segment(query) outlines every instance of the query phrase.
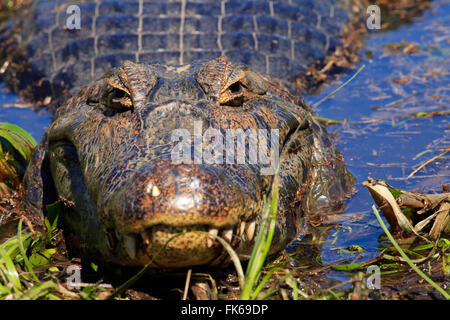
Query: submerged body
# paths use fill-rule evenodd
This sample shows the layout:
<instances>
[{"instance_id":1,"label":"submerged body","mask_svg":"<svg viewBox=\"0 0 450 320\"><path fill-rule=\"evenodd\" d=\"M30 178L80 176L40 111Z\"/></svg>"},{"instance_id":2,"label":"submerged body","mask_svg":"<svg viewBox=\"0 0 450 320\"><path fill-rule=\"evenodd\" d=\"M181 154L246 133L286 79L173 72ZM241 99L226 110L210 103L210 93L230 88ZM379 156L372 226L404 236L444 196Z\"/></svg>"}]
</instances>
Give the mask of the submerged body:
<instances>
[{"instance_id":1,"label":"submerged body","mask_svg":"<svg viewBox=\"0 0 450 320\"><path fill-rule=\"evenodd\" d=\"M243 260L248 258L261 222L264 199L269 196L274 179L273 172L266 172L267 163L251 161L252 146L261 144L262 137L249 135L242 145L231 143L233 154L243 150L247 156L241 163L222 154L207 157L218 136L226 137L230 130L248 132L277 132L276 140L271 139L267 155L273 151L279 158L279 206L272 252L282 249L305 228L305 219L311 214L339 209L353 183L353 178L346 169L342 157L325 130L314 118L309 108L280 84L275 84L268 77L243 66L245 59L230 59L222 57L181 66L167 66L139 61L142 54L129 47L129 53L137 59L116 64L96 81L94 73L77 77L66 67L42 71L51 91L56 92L62 76L79 82L64 82L66 91L77 91L72 95L66 92L51 124L35 151L24 179L24 204L31 219L42 225L46 205L63 199L62 219L67 246L76 254L102 262L133 266L144 266L172 236L181 232L155 260L154 266L168 268L201 265L221 265L229 259L221 245L207 234L218 235L228 241ZM241 17L252 16L252 22L262 20L268 5L267 18L272 16L273 21L284 21L274 13L283 13L279 7L267 1L241 1ZM270 74L270 63L281 51L265 52L262 40L244 57L265 55L265 72ZM190 8L181 0L182 24L192 15L192 19L206 20L202 13L212 2L207 2L201 11L197 6ZM292 30L294 16L288 19L291 50L286 75L295 72L295 42ZM330 37L326 36L325 47L302 53L310 60L313 51L325 55L330 48ZM320 22L304 20L302 30L320 30ZM232 41L230 47L222 46L214 55L233 55L231 48L240 44ZM187 147L175 138L181 131L193 137ZM99 11L110 6L110 2L100 2L94 5L96 18L100 20ZM145 2L138 2L138 20L144 22ZM89 61L89 71L95 70L99 46ZM226 3L220 3L219 19L221 28L226 17L220 17L228 7ZM174 158L174 151L184 151L184 162ZM73 57L77 39L68 50L69 57ZM194 159L197 146L201 146L201 159ZM264 39L261 24L254 35ZM312 8L303 17L320 10L311 3ZM186 49L182 41L180 57L185 57ZM196 133L202 135L199 143L195 147ZM214 137L205 135L209 129L213 129ZM243 36L241 32L232 34L231 38ZM58 50L53 48L52 58L56 58ZM304 10L309 6L291 5ZM93 41L98 45L100 37L96 36ZM117 1L116 8L125 10ZM138 35L141 44L144 36Z\"/></svg>"}]
</instances>

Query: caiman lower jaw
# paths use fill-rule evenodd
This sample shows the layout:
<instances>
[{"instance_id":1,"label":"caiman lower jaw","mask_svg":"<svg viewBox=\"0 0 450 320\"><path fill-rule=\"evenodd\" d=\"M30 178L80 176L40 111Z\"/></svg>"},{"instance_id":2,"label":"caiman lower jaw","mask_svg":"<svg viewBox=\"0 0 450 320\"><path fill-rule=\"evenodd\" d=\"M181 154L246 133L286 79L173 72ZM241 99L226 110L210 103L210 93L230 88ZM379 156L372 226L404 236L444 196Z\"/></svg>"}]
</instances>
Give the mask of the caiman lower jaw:
<instances>
[{"instance_id":1,"label":"caiman lower jaw","mask_svg":"<svg viewBox=\"0 0 450 320\"><path fill-rule=\"evenodd\" d=\"M243 241L250 242L254 240L256 231L256 220L244 221L233 227L226 229L219 229L204 225L197 226L175 227L164 225L156 225L145 230L139 234L133 233L129 233L115 236L119 243L116 245L125 253L126 259L119 262L120 264L134 266L144 266L153 260L152 264L156 267L171 268L179 268L200 265L214 265L230 259L226 259L226 252L221 244L215 237L220 237L230 244L234 249ZM113 246L112 241L109 240L110 245Z\"/></svg>"}]
</instances>

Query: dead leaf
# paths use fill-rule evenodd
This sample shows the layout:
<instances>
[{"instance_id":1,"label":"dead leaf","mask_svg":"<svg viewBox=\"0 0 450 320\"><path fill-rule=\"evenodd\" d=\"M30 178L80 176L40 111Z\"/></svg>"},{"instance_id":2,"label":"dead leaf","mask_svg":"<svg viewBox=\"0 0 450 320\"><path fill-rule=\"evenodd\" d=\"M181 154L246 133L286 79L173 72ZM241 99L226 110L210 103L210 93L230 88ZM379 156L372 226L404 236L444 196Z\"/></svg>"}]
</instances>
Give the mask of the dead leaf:
<instances>
[{"instance_id":1,"label":"dead leaf","mask_svg":"<svg viewBox=\"0 0 450 320\"><path fill-rule=\"evenodd\" d=\"M415 235L429 242L438 238L442 232L450 232L450 193L434 194L426 194L404 190L394 188L384 181L370 178L363 183L363 186L367 187L374 200L389 223L391 227L393 234L407 236ZM413 221L421 220L413 226L411 220L402 211L409 208L414 216ZM427 234L424 228L432 223L431 229Z\"/></svg>"},{"instance_id":2,"label":"dead leaf","mask_svg":"<svg viewBox=\"0 0 450 320\"><path fill-rule=\"evenodd\" d=\"M441 205L436 217L435 221L431 229L429 234L431 239L436 240L445 229L450 229L450 223L449 225L450 215L450 203L448 202L443 202Z\"/></svg>"}]
</instances>

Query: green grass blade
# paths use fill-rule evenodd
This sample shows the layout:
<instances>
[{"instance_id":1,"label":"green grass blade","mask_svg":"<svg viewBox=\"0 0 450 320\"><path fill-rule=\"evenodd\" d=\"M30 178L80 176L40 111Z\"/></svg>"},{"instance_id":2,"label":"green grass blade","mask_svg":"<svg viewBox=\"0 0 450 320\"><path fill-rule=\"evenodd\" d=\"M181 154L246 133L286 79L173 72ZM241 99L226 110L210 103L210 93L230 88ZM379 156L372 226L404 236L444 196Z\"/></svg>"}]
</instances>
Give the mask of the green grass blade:
<instances>
[{"instance_id":1,"label":"green grass blade","mask_svg":"<svg viewBox=\"0 0 450 320\"><path fill-rule=\"evenodd\" d=\"M269 251L273 237L275 226L278 204L278 190L276 178L274 178L271 201L269 206L266 204L260 228L255 242L255 246L252 252L248 265L246 275L246 281L242 290L241 297L242 300L249 300L252 296L252 291L259 279L262 267ZM278 169L276 176L277 178Z\"/></svg>"},{"instance_id":2,"label":"green grass blade","mask_svg":"<svg viewBox=\"0 0 450 320\"><path fill-rule=\"evenodd\" d=\"M448 293L422 272L409 258L404 252L395 240L384 223L378 211L375 206L374 204L372 207L374 213L382 228L386 234L389 239L396 249L405 260L410 267L417 273L426 281L431 285L439 292L448 300L450 299L450 294Z\"/></svg>"},{"instance_id":3,"label":"green grass blade","mask_svg":"<svg viewBox=\"0 0 450 320\"><path fill-rule=\"evenodd\" d=\"M353 76L352 76L345 82L332 92L318 102L313 105L312 107L315 108L330 98L336 93L344 87L354 79L365 67L365 65L362 65Z\"/></svg>"},{"instance_id":4,"label":"green grass blade","mask_svg":"<svg viewBox=\"0 0 450 320\"><path fill-rule=\"evenodd\" d=\"M30 289L26 291L18 297L16 298L19 300L35 300L46 297L49 293L54 291L58 289L56 283L51 280L49 280L35 285Z\"/></svg>"},{"instance_id":5,"label":"green grass blade","mask_svg":"<svg viewBox=\"0 0 450 320\"><path fill-rule=\"evenodd\" d=\"M23 221L24 220L20 219L18 229L18 233L17 233L19 249L27 269L35 280L38 281L39 281L38 277L36 275L33 271L33 269L31 263L30 263L25 251L24 247L24 243L22 237L22 225Z\"/></svg>"},{"instance_id":6,"label":"green grass blade","mask_svg":"<svg viewBox=\"0 0 450 320\"><path fill-rule=\"evenodd\" d=\"M0 245L0 247L4 249L8 256L12 259L14 259L20 252L18 236L14 236L6 241L6 242ZM22 240L28 247L28 243L31 239L31 233L27 233L29 234L22 235Z\"/></svg>"},{"instance_id":7,"label":"green grass blade","mask_svg":"<svg viewBox=\"0 0 450 320\"><path fill-rule=\"evenodd\" d=\"M264 277L260 282L256 288L254 290L252 294L252 298L255 299L259 294L265 285L271 277L274 272L279 271L285 271L281 268L277 267L276 268L272 268Z\"/></svg>"},{"instance_id":8,"label":"green grass blade","mask_svg":"<svg viewBox=\"0 0 450 320\"><path fill-rule=\"evenodd\" d=\"M23 129L15 125L8 123L0 123L0 136L7 140L22 156L25 160L29 160L31 158L31 154L34 148L37 144L34 138L27 132Z\"/></svg>"},{"instance_id":9,"label":"green grass blade","mask_svg":"<svg viewBox=\"0 0 450 320\"><path fill-rule=\"evenodd\" d=\"M262 296L261 296L259 300L264 300L273 295L280 290L277 288L276 288L274 289L270 291L269 291Z\"/></svg>"},{"instance_id":10,"label":"green grass blade","mask_svg":"<svg viewBox=\"0 0 450 320\"><path fill-rule=\"evenodd\" d=\"M0 269L4 274L7 281L13 285L13 289L16 291L22 289L22 285L21 285L19 276L15 266L12 260L5 250L4 249L0 247Z\"/></svg>"}]
</instances>

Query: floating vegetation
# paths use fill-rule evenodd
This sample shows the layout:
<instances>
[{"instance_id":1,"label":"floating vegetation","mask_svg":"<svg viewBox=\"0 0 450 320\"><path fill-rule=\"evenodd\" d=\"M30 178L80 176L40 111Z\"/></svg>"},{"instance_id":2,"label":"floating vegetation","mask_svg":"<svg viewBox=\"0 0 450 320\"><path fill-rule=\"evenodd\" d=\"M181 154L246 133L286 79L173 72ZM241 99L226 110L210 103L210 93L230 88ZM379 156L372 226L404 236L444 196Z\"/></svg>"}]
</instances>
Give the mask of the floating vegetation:
<instances>
[{"instance_id":1,"label":"floating vegetation","mask_svg":"<svg viewBox=\"0 0 450 320\"><path fill-rule=\"evenodd\" d=\"M387 50L390 54L401 54L399 53L407 54L411 54L416 53L421 51L421 50L420 46L416 43L412 42L405 42L403 39L400 43L396 43L384 45L383 48Z\"/></svg>"},{"instance_id":2,"label":"floating vegetation","mask_svg":"<svg viewBox=\"0 0 450 320\"><path fill-rule=\"evenodd\" d=\"M443 295L445 299L450 300L450 294L448 293L438 285L416 266L406 254L399 245L389 231L382 220L375 206L373 206L373 210L381 226L391 242L407 264L419 275L426 281L434 288ZM447 214L448 216L448 209Z\"/></svg>"},{"instance_id":3,"label":"floating vegetation","mask_svg":"<svg viewBox=\"0 0 450 320\"><path fill-rule=\"evenodd\" d=\"M393 234L403 238L410 237L417 237L427 242L433 241L439 238L442 233L450 233L450 193L434 194L426 194L398 189L391 186L384 181L368 178L363 184L369 191L391 227Z\"/></svg>"},{"instance_id":4,"label":"floating vegetation","mask_svg":"<svg viewBox=\"0 0 450 320\"><path fill-rule=\"evenodd\" d=\"M399 118L428 118L436 116L441 116L450 115L450 110L444 110L442 111L425 111L412 113L404 115L398 115Z\"/></svg>"}]
</instances>

